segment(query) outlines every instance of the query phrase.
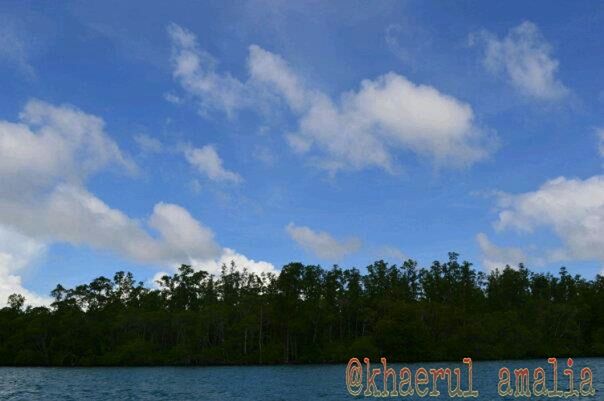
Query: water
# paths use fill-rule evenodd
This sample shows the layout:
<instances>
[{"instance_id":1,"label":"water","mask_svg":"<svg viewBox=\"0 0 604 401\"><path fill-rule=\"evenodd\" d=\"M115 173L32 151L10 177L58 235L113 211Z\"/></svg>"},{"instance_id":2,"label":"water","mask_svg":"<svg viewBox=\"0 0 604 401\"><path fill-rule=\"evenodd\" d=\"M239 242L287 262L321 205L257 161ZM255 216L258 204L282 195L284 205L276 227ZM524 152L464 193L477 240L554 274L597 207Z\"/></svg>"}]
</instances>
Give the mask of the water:
<instances>
[{"instance_id":1,"label":"water","mask_svg":"<svg viewBox=\"0 0 604 401\"><path fill-rule=\"evenodd\" d=\"M347 393L345 382L345 365L312 365L306 366L221 367L177 368L168 367L148 368L0 368L0 400L85 400L89 401L106 400L320 400L374 399L370 397L353 397ZM474 362L473 387L480 392L479 400L509 400L518 398L499 397L497 393L498 371L503 366L513 369L526 367L532 370L540 366L545 369L550 389L552 372L550 365L544 360L515 361ZM604 398L604 359L579 359L575 360L574 370L577 384L581 368L589 367L593 370L594 384L597 392L595 397L581 399L599 400ZM414 373L417 368L462 367L462 388L466 387L467 380L466 369L460 362L456 364L444 363L406 364ZM566 391L568 379L561 374L565 366L565 360L559 360L559 388ZM440 383L441 397L424 397L423 400L447 400L446 383ZM418 400L416 396L397 399ZM396 364L397 371L402 365Z\"/></svg>"}]
</instances>

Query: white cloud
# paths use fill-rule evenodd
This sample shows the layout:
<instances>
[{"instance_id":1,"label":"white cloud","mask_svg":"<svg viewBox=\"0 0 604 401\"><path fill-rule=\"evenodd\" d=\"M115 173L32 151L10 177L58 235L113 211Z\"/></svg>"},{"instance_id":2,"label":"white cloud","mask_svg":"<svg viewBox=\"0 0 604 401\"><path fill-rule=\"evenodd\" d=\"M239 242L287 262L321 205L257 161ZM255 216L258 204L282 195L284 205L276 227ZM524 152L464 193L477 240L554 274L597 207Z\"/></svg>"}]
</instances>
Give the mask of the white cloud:
<instances>
[{"instance_id":1,"label":"white cloud","mask_svg":"<svg viewBox=\"0 0 604 401\"><path fill-rule=\"evenodd\" d=\"M300 246L305 250L323 259L335 261L340 260L352 253L358 251L362 245L361 241L357 238L351 238L339 241L326 232L316 231L304 226L298 226L291 223L286 226L286 230L289 236Z\"/></svg>"},{"instance_id":2,"label":"white cloud","mask_svg":"<svg viewBox=\"0 0 604 401\"><path fill-rule=\"evenodd\" d=\"M256 45L250 45L249 49L248 66L250 74L253 80L258 82L269 83L281 94L292 109L298 112L302 112L307 109L312 98L315 94L307 90L299 77L291 70L286 62L279 56L265 50Z\"/></svg>"},{"instance_id":3,"label":"white cloud","mask_svg":"<svg viewBox=\"0 0 604 401\"><path fill-rule=\"evenodd\" d=\"M489 71L498 74L504 74L514 87L526 96L541 100L558 100L569 94L569 90L557 77L559 62L552 55L552 47L545 39L537 26L533 22L526 21L511 29L505 37L501 39L490 33L485 31L480 34L470 36L471 43L478 39L484 41L485 49L484 64Z\"/></svg>"},{"instance_id":4,"label":"white cloud","mask_svg":"<svg viewBox=\"0 0 604 401\"><path fill-rule=\"evenodd\" d=\"M223 248L220 255L214 258L206 259L195 259L188 261L194 269L203 270L213 275L218 276L221 274L222 266L230 267L233 262L237 269L241 271L245 268L248 272L260 275L266 273L277 274L278 272L271 263L263 261L257 261L249 258L229 248ZM152 287L157 287L157 280L159 280L165 275L169 275L176 271L174 267L169 273L165 271L157 272L148 283Z\"/></svg>"},{"instance_id":5,"label":"white cloud","mask_svg":"<svg viewBox=\"0 0 604 401\"><path fill-rule=\"evenodd\" d=\"M312 88L279 56L254 45L250 45L248 61L249 79L243 82L227 74L218 74L215 69L216 63L209 55L199 49L194 34L172 24L169 29L175 55L174 74L185 91L196 98L204 110L210 108L221 109L230 116L239 109L248 108L263 109L268 102L280 99L287 105L298 121L297 129L286 134L286 139L294 151L302 154L316 152L320 166L333 171L341 169L359 169L375 166L392 172L396 164L395 153L408 151L429 159L439 166L467 166L487 157L496 146L496 139L478 125L471 106L430 86L415 84L403 76L391 72L371 80L362 80L359 90L342 93L336 100L318 90Z\"/></svg>"},{"instance_id":6,"label":"white cloud","mask_svg":"<svg viewBox=\"0 0 604 401\"><path fill-rule=\"evenodd\" d=\"M526 263L527 259L525 254L521 249L512 247L500 247L492 243L484 233L479 233L476 238L482 253L482 260L483 266L489 270L502 269L507 265L516 269L519 263Z\"/></svg>"},{"instance_id":7,"label":"white cloud","mask_svg":"<svg viewBox=\"0 0 604 401\"><path fill-rule=\"evenodd\" d=\"M50 242L58 241L78 245L87 245L99 250L107 250L136 262L164 265L170 265L188 261L193 259L214 257L220 255L220 249L213 239L213 233L194 219L185 209L177 205L160 203L155 205L153 212L147 221L148 226L158 232L159 238L151 236L140 221L133 219L119 210L110 207L94 195L82 188L65 184L59 186L49 195L37 201L33 200L12 201L4 199L0 200L0 222L10 226L26 235L39 241Z\"/></svg>"},{"instance_id":8,"label":"white cloud","mask_svg":"<svg viewBox=\"0 0 604 401\"><path fill-rule=\"evenodd\" d=\"M535 191L513 195L509 194L501 196L499 203L501 210L495 227L500 230L511 229L529 233L540 227L550 228L562 241L564 247L550 253L549 259L592 260L604 261L604 176L599 175L584 180L561 177L548 181Z\"/></svg>"},{"instance_id":9,"label":"white cloud","mask_svg":"<svg viewBox=\"0 0 604 401\"><path fill-rule=\"evenodd\" d=\"M230 266L231 262L234 262L238 269L246 269L250 272L258 274L265 273L275 273L277 272L274 266L270 263L263 261L256 261L236 252L232 249L228 248L223 248L221 255L217 258L206 260L197 260L193 261L193 265L212 274L219 275L222 267L222 265Z\"/></svg>"},{"instance_id":10,"label":"white cloud","mask_svg":"<svg viewBox=\"0 0 604 401\"><path fill-rule=\"evenodd\" d=\"M21 123L14 123L0 120L0 174L3 184L0 188L0 195L20 194L23 190L29 193L33 190L48 189L61 182L79 183L86 179L89 175L109 166L130 172L136 172L136 165L121 153L117 145L104 131L104 122L100 118L86 114L71 106L55 106L36 100L28 102L20 116Z\"/></svg>"},{"instance_id":11,"label":"white cloud","mask_svg":"<svg viewBox=\"0 0 604 401\"><path fill-rule=\"evenodd\" d=\"M323 96L316 97L307 112L300 119L297 135L327 154L333 165L357 169L374 165L389 170L393 167L392 153L397 150L406 150L430 159L438 165L462 166L471 164L487 157L491 146L480 129L475 125L473 112L470 106L442 93L430 86L418 85L395 73L389 73L374 80L364 80L358 92L350 92L343 94L338 105Z\"/></svg>"},{"instance_id":12,"label":"white cloud","mask_svg":"<svg viewBox=\"0 0 604 401\"><path fill-rule=\"evenodd\" d=\"M28 249L38 249L33 244L44 246L59 242L107 251L136 262L172 267L181 263L190 263L196 260L219 260L230 255L253 266L270 266L264 262L255 262L218 245L211 230L198 221L182 206L158 202L148 218L136 219L108 205L85 188L86 177L105 168L118 166L120 170L132 171L137 168L120 150L105 132L102 120L70 106L55 106L37 101L28 102L21 116L20 124L0 120L0 178L3 184L0 188L0 228L14 234L19 240L12 241L4 240L0 247L0 297L4 292L21 289L20 278L13 269L26 265L31 256L38 253ZM43 299L28 292L31 301Z\"/></svg>"},{"instance_id":13,"label":"white cloud","mask_svg":"<svg viewBox=\"0 0 604 401\"><path fill-rule=\"evenodd\" d=\"M211 55L199 49L195 35L189 31L175 24L169 24L168 33L172 43L172 53L173 75L187 92L196 97L199 102L200 111L203 115L209 110L220 110L226 112L228 116L232 116L234 112L248 105L249 98L246 86L235 78L228 74L219 74L215 71L217 62Z\"/></svg>"},{"instance_id":14,"label":"white cloud","mask_svg":"<svg viewBox=\"0 0 604 401\"><path fill-rule=\"evenodd\" d=\"M361 81L360 90L343 93L337 102L317 90L308 89L284 61L278 56L252 45L248 62L252 78L256 81L266 84L283 97L293 112L299 116L297 132L291 133L286 137L294 150L300 153L309 152L313 147L325 156L325 165L335 169L344 168L360 169L374 165L389 170L393 168L392 152L399 150L409 150L421 156L425 156L442 165L469 165L488 156L493 145L482 130L476 126L474 115L470 106L429 86L414 84L401 75L389 73L372 80Z\"/></svg>"},{"instance_id":15,"label":"white cloud","mask_svg":"<svg viewBox=\"0 0 604 401\"><path fill-rule=\"evenodd\" d=\"M150 136L145 134L137 134L134 138L135 142L143 153L161 153L164 148L162 142L156 138Z\"/></svg>"},{"instance_id":16,"label":"white cloud","mask_svg":"<svg viewBox=\"0 0 604 401\"><path fill-rule=\"evenodd\" d=\"M202 225L190 215L186 209L174 204L159 203L155 205L152 215L149 220L149 225L158 231L165 242L169 249L180 250L191 258L199 258L207 255L212 256L217 254L218 248L214 241L214 235L212 231Z\"/></svg>"},{"instance_id":17,"label":"white cloud","mask_svg":"<svg viewBox=\"0 0 604 401\"><path fill-rule=\"evenodd\" d=\"M224 181L238 183L242 181L242 178L236 173L228 170L223 167L223 162L212 145L207 145L201 148L189 148L185 149L185 159L200 172L208 176L212 181Z\"/></svg>"},{"instance_id":18,"label":"white cloud","mask_svg":"<svg viewBox=\"0 0 604 401\"><path fill-rule=\"evenodd\" d=\"M4 306L9 296L14 293L18 293L25 296L28 304L37 306L49 303L49 298L40 296L27 290L22 286L21 277L19 273L34 261L39 258L45 253L46 247L41 243L4 227L0 225L0 308Z\"/></svg>"},{"instance_id":19,"label":"white cloud","mask_svg":"<svg viewBox=\"0 0 604 401\"><path fill-rule=\"evenodd\" d=\"M278 274L278 272L271 263L263 261L257 261L249 258L229 248L223 248L219 256L211 259L195 259L188 261L194 269L203 270L215 276L220 276L224 264L228 269L233 261L238 271L245 269L249 272L259 275L263 273L269 274ZM161 279L164 275L168 275L173 274L176 270L176 266L168 272L164 271L157 272L147 284L154 288L158 287L156 282Z\"/></svg>"}]
</instances>

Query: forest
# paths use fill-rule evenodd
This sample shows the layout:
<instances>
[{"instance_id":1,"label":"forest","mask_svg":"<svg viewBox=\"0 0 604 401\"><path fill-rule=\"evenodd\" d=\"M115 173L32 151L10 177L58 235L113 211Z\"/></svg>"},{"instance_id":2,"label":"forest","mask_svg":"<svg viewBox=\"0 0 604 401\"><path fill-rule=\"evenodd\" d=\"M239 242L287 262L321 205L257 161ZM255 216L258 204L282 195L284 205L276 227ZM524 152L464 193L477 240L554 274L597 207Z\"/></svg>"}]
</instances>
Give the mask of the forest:
<instances>
[{"instance_id":1,"label":"forest","mask_svg":"<svg viewBox=\"0 0 604 401\"><path fill-rule=\"evenodd\" d=\"M284 266L279 274L256 275L233 265L223 267L220 275L215 276L184 264L172 275L163 276L152 289L136 281L131 273L117 272L112 279L100 277L71 289L58 284L51 294L54 300L48 307L31 307L23 296L16 294L9 297L7 306L0 310L0 365L55 366L126 366L171 365L339 363L354 357L386 358L390 361L458 361L465 357L481 360L604 355L604 277L600 275L591 280L571 275L564 266L557 275L532 272L524 266L507 267L487 273L475 269L455 253L449 253L448 259L423 268L410 259L397 266L380 260L362 270L291 263Z\"/></svg>"}]
</instances>

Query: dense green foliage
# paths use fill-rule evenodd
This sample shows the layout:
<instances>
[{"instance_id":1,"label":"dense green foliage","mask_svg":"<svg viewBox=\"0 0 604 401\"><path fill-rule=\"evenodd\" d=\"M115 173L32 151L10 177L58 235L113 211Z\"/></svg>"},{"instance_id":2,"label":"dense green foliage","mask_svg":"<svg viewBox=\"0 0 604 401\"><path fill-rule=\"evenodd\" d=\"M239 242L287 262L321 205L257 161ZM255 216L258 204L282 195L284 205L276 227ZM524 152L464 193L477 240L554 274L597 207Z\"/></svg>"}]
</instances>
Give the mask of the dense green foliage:
<instances>
[{"instance_id":1,"label":"dense green foliage","mask_svg":"<svg viewBox=\"0 0 604 401\"><path fill-rule=\"evenodd\" d=\"M0 310L0 365L104 365L217 364L343 362L353 356L386 357L397 361L456 360L468 356L478 359L491 359L560 356L604 355L604 277L598 276L592 281L569 275L563 267L558 276L532 273L521 265L517 270L509 268L487 274L475 271L469 263L458 261L457 254L451 253L447 262L435 262L427 269L420 269L412 259L397 267L380 261L368 266L366 275L355 269L343 270L336 266L329 270L295 263L284 266L279 275L257 275L225 266L219 278L183 265L175 275L162 277L158 289L149 289L134 281L132 275L120 272L111 280L100 276L89 284L66 289L60 285L51 293L55 300L51 307L24 307L24 298L15 294L9 298L9 306Z\"/></svg>"}]
</instances>

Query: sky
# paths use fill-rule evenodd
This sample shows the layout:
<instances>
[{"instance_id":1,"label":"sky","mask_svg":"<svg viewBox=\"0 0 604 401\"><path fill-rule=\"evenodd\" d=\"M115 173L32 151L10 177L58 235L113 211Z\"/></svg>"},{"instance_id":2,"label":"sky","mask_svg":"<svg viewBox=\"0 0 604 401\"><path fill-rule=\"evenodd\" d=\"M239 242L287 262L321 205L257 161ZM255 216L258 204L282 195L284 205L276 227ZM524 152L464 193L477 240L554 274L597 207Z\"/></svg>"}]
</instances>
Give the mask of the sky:
<instances>
[{"instance_id":1,"label":"sky","mask_svg":"<svg viewBox=\"0 0 604 401\"><path fill-rule=\"evenodd\" d=\"M523 262L534 271L556 273L561 266L590 279L604 268L604 23L604 5L589 1L557 2L304 1L249 0L234 2L65 1L61 2L5 1L0 4L0 303L14 292L23 293L31 304L47 304L49 293L59 282L68 287L125 269L150 285L161 274L173 272L181 262L218 274L221 265L231 261L254 272L278 272L286 262L363 268L379 258L395 264L412 257L424 267L454 251L483 271Z\"/></svg>"}]
</instances>

